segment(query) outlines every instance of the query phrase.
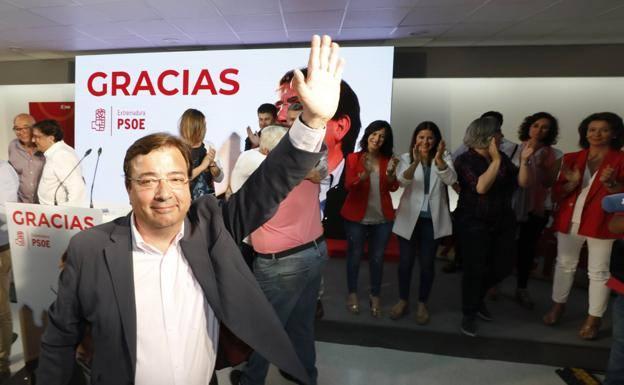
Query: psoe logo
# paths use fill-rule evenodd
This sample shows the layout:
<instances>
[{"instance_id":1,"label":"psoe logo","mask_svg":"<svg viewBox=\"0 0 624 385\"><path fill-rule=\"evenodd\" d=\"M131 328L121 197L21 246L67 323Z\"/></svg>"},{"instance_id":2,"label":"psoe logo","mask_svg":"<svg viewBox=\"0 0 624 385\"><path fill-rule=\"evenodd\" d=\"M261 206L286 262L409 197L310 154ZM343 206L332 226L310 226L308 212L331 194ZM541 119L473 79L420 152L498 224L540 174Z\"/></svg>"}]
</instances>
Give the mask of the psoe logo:
<instances>
[{"instance_id":1,"label":"psoe logo","mask_svg":"<svg viewBox=\"0 0 624 385\"><path fill-rule=\"evenodd\" d=\"M92 129L98 131L103 131L105 130L106 120L106 110L102 108L99 108L95 110L95 118L92 122Z\"/></svg>"},{"instance_id":2,"label":"psoe logo","mask_svg":"<svg viewBox=\"0 0 624 385\"><path fill-rule=\"evenodd\" d=\"M25 239L24 232L22 231L18 231L16 235L15 243L17 246L24 247L25 245Z\"/></svg>"}]
</instances>

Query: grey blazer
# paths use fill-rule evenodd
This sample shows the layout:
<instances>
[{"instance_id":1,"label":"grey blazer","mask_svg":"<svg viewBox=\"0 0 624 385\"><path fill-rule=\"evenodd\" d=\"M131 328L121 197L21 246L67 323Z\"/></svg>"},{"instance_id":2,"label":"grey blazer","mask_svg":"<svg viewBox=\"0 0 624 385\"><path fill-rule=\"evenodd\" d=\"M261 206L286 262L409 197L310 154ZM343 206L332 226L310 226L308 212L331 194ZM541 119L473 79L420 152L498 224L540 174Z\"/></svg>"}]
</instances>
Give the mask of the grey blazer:
<instances>
[{"instance_id":1,"label":"grey blazer","mask_svg":"<svg viewBox=\"0 0 624 385\"><path fill-rule=\"evenodd\" d=\"M281 201L298 184L320 159L321 154L297 150L286 136L236 194L220 206L212 195L194 201L185 219L185 234L180 244L186 258L211 307L221 323L217 363L220 367L239 363L253 349L278 367L307 383L309 380L279 320L244 261L237 246L243 238L272 217ZM80 232L72 238L68 247L66 264L60 275L57 298L48 311L49 322L42 338L37 376L39 383L47 385L66 385L74 371L75 349L82 340L86 326L90 325L94 349L91 371L91 384L133 385L136 362L136 313L134 293L130 215Z\"/></svg>"}]
</instances>

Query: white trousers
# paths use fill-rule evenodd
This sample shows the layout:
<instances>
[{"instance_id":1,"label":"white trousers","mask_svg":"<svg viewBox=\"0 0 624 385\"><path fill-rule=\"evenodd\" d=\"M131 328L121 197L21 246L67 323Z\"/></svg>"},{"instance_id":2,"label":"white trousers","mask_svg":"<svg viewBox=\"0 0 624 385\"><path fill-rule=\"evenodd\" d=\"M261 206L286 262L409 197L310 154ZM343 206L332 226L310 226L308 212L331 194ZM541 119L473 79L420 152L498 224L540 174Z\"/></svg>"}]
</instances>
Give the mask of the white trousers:
<instances>
[{"instance_id":1,"label":"white trousers","mask_svg":"<svg viewBox=\"0 0 624 385\"><path fill-rule=\"evenodd\" d=\"M579 259L580 251L584 243L587 242L588 250L589 305L588 315L602 317L607 307L610 290L605 284L610 277L609 266L613 239L600 239L578 235L578 224L573 223L569 234L557 232L557 248L558 248L553 286L552 300L558 303L566 303L573 283L574 277Z\"/></svg>"}]
</instances>

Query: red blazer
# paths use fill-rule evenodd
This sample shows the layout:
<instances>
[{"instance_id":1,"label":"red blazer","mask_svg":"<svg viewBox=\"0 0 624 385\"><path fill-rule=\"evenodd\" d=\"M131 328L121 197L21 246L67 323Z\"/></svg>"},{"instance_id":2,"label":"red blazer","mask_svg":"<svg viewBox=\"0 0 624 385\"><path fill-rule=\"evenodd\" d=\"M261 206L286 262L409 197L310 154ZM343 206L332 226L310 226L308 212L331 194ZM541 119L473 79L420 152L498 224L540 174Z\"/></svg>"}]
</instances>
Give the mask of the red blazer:
<instances>
[{"instance_id":1,"label":"red blazer","mask_svg":"<svg viewBox=\"0 0 624 385\"><path fill-rule=\"evenodd\" d=\"M612 239L621 238L621 235L612 233L608 230L608 223L613 215L602 210L601 203L604 197L611 194L600 181L600 176L604 168L608 165L615 169L616 179L619 183L624 183L624 153L616 150L610 150L606 155L596 174L586 199L583 209L578 234L601 239ZM566 195L562 188L567 180L561 171L552 191L552 200L556 205L554 216L553 230L563 233L569 233L575 204L582 188L581 184L574 190ZM584 175L589 150L585 149L578 152L564 154L562 169L575 167Z\"/></svg>"},{"instance_id":2,"label":"red blazer","mask_svg":"<svg viewBox=\"0 0 624 385\"><path fill-rule=\"evenodd\" d=\"M368 202L370 187L370 178L361 181L358 174L364 171L363 157L365 153L361 151L349 154L346 160L345 171L345 189L349 191L341 211L342 217L350 221L359 222L364 218ZM381 204L383 215L388 220L394 220L395 214L390 195L390 191L396 191L400 185L396 177L393 183L388 183L386 175L387 168L390 158L379 156L379 163L380 185Z\"/></svg>"}]
</instances>

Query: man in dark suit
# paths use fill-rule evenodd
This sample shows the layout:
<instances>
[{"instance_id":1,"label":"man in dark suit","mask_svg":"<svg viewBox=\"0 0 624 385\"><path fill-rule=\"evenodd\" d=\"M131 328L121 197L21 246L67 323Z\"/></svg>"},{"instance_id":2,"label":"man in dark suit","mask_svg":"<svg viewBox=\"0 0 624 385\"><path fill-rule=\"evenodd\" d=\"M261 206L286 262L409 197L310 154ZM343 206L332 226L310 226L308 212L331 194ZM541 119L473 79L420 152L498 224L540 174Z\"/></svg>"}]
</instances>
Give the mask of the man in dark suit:
<instances>
[{"instance_id":1,"label":"man in dark suit","mask_svg":"<svg viewBox=\"0 0 624 385\"><path fill-rule=\"evenodd\" d=\"M64 268L59 281L58 297L49 310L49 323L43 336L37 378L43 385L66 384L73 373L75 349L83 337L86 326L90 326L94 349L90 382L99 384L176 385L208 384L215 368L235 364L245 359L251 348L283 370L305 382L309 381L278 319L243 260L236 245L248 234L272 216L279 203L306 175L319 160L325 125L335 112L338 101L341 75L344 63L339 57L339 47L327 37L314 36L312 43L307 77L298 71L293 81L304 107L301 118L244 186L220 207L214 198L210 196L191 202L188 184L190 173L189 149L181 140L166 134L153 134L138 140L128 149L124 162L126 185L132 209L129 215L79 233L70 241Z\"/></svg>"}]
</instances>

